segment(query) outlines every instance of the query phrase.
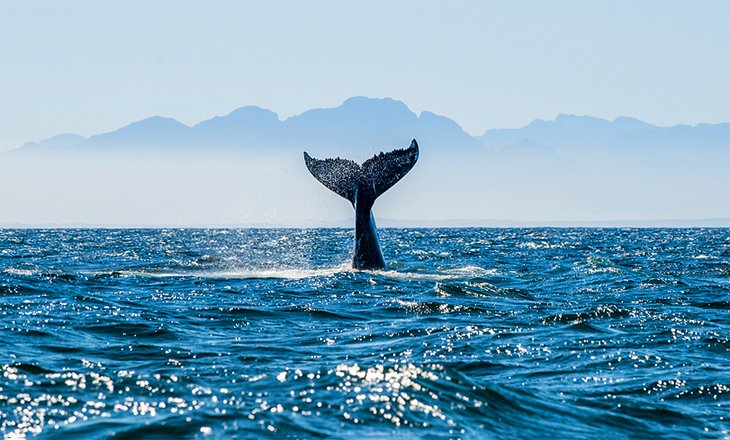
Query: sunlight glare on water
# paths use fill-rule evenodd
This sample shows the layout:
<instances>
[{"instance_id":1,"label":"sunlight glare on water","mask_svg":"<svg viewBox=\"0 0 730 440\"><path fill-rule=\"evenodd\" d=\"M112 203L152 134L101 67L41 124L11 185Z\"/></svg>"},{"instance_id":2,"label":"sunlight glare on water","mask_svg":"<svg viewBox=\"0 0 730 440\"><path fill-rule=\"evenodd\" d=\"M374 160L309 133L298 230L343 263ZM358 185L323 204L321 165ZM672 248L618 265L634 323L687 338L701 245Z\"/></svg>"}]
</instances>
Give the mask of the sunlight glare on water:
<instances>
[{"instance_id":1,"label":"sunlight glare on water","mask_svg":"<svg viewBox=\"0 0 730 440\"><path fill-rule=\"evenodd\" d=\"M541 229L384 229L380 235L389 269L371 272L350 270L352 231L336 229L244 230L0 230L0 433L9 438L38 435L74 438L176 436L199 438L282 436L310 437L385 436L469 438L551 437L558 428L564 437L727 437L730 382L726 373L730 368L730 234L729 230Z\"/></svg>"}]
</instances>

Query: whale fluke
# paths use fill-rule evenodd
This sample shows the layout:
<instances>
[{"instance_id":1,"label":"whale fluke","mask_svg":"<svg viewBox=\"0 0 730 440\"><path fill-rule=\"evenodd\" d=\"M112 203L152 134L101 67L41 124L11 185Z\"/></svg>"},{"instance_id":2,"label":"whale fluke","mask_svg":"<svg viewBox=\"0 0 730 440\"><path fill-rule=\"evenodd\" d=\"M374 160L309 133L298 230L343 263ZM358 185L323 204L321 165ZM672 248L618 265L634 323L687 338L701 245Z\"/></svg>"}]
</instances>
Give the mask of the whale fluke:
<instances>
[{"instance_id":1,"label":"whale fluke","mask_svg":"<svg viewBox=\"0 0 730 440\"><path fill-rule=\"evenodd\" d=\"M375 200L396 183L412 169L418 159L419 151L417 142L414 138L409 147L375 155L360 165L350 160L338 158L332 159L316 159L304 152L305 164L312 175L327 188L351 202L355 210L355 253L352 266L357 269L381 269L385 267L377 236L377 232L371 210Z\"/></svg>"},{"instance_id":2,"label":"whale fluke","mask_svg":"<svg viewBox=\"0 0 730 440\"><path fill-rule=\"evenodd\" d=\"M360 166L353 161L339 158L321 160L313 158L304 152L305 163L309 171L319 182L332 191L348 200L354 204L357 184L361 171Z\"/></svg>"},{"instance_id":3,"label":"whale fluke","mask_svg":"<svg viewBox=\"0 0 730 440\"><path fill-rule=\"evenodd\" d=\"M363 176L373 188L375 193L376 198L389 189L411 170L417 161L419 153L417 141L414 138L409 148L403 149L399 149L386 153L381 153L364 162L361 167Z\"/></svg>"}]
</instances>

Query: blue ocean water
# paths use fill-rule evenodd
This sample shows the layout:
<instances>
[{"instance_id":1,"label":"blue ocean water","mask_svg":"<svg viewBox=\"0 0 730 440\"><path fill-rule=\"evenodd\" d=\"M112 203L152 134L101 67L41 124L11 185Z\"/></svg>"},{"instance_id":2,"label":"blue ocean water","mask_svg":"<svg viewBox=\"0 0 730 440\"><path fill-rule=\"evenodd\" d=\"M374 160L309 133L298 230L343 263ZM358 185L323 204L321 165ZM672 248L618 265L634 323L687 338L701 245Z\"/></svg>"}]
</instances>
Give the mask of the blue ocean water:
<instances>
[{"instance_id":1,"label":"blue ocean water","mask_svg":"<svg viewBox=\"0 0 730 440\"><path fill-rule=\"evenodd\" d=\"M523 438L560 436L566 438L727 438L730 433L730 229L387 229L379 231L389 269L378 273L349 270L353 232L339 229L99 230L0 230L0 431L5 437L80 438L219 438L288 437Z\"/></svg>"}]
</instances>

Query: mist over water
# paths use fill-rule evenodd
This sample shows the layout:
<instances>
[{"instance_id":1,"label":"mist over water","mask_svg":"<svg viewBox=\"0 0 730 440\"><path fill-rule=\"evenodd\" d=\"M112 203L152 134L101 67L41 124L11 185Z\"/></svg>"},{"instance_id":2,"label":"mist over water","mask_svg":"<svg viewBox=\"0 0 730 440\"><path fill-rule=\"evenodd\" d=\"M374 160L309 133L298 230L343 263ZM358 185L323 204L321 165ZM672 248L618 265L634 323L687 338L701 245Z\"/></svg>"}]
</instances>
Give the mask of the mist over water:
<instances>
[{"instance_id":1,"label":"mist over water","mask_svg":"<svg viewBox=\"0 0 730 440\"><path fill-rule=\"evenodd\" d=\"M0 159L1 225L81 225L202 226L206 225L351 226L354 212L346 201L322 187L307 171L301 154L305 149L316 158L341 156L361 161L380 151L404 146L408 144L359 149L357 153L307 146L280 151L244 152L213 151L204 153L184 150L174 153L146 152L78 154L6 155ZM628 153L606 149L566 153L539 149L456 149L438 148L423 142L418 164L404 179L378 199L374 208L375 218L425 222L459 219L545 222L562 221L638 220L730 218L730 183L725 169L730 153L718 150L696 154L692 151L645 151Z\"/></svg>"},{"instance_id":2,"label":"mist over water","mask_svg":"<svg viewBox=\"0 0 730 440\"><path fill-rule=\"evenodd\" d=\"M6 435L39 435L44 438L73 438L177 436L205 438L387 436L454 438L552 437L557 429L566 438L604 437L713 438L728 436L730 322L727 317L730 288L730 232L726 229L384 229L381 234L388 271L362 272L349 270L353 232L347 229L55 230L5 230L0 231L0 432Z\"/></svg>"}]
</instances>

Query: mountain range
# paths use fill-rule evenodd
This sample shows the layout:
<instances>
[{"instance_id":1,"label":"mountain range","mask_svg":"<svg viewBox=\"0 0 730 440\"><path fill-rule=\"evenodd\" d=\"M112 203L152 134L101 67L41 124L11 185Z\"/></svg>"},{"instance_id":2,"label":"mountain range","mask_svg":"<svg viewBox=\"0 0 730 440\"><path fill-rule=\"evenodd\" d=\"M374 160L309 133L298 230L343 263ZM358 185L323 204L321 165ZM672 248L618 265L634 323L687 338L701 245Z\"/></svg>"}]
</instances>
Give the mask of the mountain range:
<instances>
[{"instance_id":1,"label":"mountain range","mask_svg":"<svg viewBox=\"0 0 730 440\"><path fill-rule=\"evenodd\" d=\"M353 214L350 205L314 180L303 163L302 149L317 157L340 156L359 161L383 149L406 146L416 137L422 150L417 165L397 186L377 200L378 219L402 219L401 223L383 220L385 225L542 226L591 225L715 226L728 224L716 220L661 223L667 219L730 219L730 173L730 124L659 127L626 116L610 120L585 116L559 115L552 121L538 120L518 129L492 129L473 137L451 119L427 111L417 114L397 100L354 97L335 108L316 109L283 119L270 110L250 106L189 126L170 118L155 116L109 132L86 137L75 134L64 134L5 153L0 160L0 224L115 225L232 225L347 226L347 222L331 223Z\"/></svg>"},{"instance_id":2,"label":"mountain range","mask_svg":"<svg viewBox=\"0 0 730 440\"><path fill-rule=\"evenodd\" d=\"M167 117L156 116L135 122L113 131L86 137L76 134L61 134L37 143L29 142L13 152L17 153L78 151L113 152L135 150L147 151L190 150L229 150L258 151L300 149L313 146L324 150L406 146L413 137L433 151L450 151L454 149L470 149L493 150L536 148L555 150L596 147L607 148L730 148L730 123L687 125L660 127L629 117L619 117L611 121L595 117L560 114L553 121L536 120L524 127L513 129L491 129L478 136L471 136L452 119L426 111L416 114L402 102L388 98L352 97L336 108L314 109L283 120L273 111L253 106L241 107L224 116L220 116L189 126Z\"/></svg>"}]
</instances>

